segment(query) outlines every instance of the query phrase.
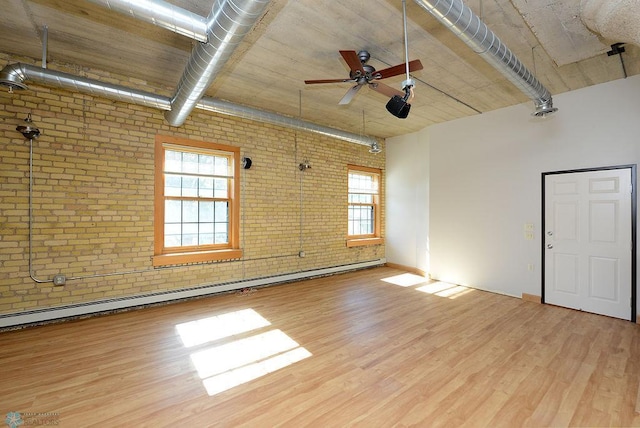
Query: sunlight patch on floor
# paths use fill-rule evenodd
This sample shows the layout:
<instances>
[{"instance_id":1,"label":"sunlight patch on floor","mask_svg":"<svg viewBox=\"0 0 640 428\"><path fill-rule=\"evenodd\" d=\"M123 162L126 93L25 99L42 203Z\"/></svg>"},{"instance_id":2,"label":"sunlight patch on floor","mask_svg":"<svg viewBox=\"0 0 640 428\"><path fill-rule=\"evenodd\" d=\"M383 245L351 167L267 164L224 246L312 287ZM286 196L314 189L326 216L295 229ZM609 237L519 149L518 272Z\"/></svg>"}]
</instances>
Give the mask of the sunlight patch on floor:
<instances>
[{"instance_id":1,"label":"sunlight patch on floor","mask_svg":"<svg viewBox=\"0 0 640 428\"><path fill-rule=\"evenodd\" d=\"M409 273L401 274L381 279L382 281L403 287L409 287L417 285L428 281L428 279L422 276L414 274Z\"/></svg>"},{"instance_id":2,"label":"sunlight patch on floor","mask_svg":"<svg viewBox=\"0 0 640 428\"><path fill-rule=\"evenodd\" d=\"M176 325L176 329L185 347L190 347L210 342L253 330L270 325L269 322L252 309L246 309L238 311L201 319Z\"/></svg>"},{"instance_id":3,"label":"sunlight patch on floor","mask_svg":"<svg viewBox=\"0 0 640 428\"><path fill-rule=\"evenodd\" d=\"M438 282L440 281L429 284L416 288L416 290L429 294L434 295L441 297L445 297L450 299L454 299L463 295L469 293L473 291L473 289L466 287L444 282Z\"/></svg>"},{"instance_id":4,"label":"sunlight patch on floor","mask_svg":"<svg viewBox=\"0 0 640 428\"><path fill-rule=\"evenodd\" d=\"M274 330L257 335L193 353L191 357L201 379L205 378L265 359L274 355L299 347L299 344L290 338L280 330Z\"/></svg>"},{"instance_id":5,"label":"sunlight patch on floor","mask_svg":"<svg viewBox=\"0 0 640 428\"><path fill-rule=\"evenodd\" d=\"M211 396L288 366L313 355L279 329L272 330L230 341L226 341L216 346L212 346L214 341L232 338L232 336L251 332L272 324L251 308L176 325L176 330L186 348L208 344L206 348L195 351L189 356L207 392Z\"/></svg>"},{"instance_id":6,"label":"sunlight patch on floor","mask_svg":"<svg viewBox=\"0 0 640 428\"><path fill-rule=\"evenodd\" d=\"M212 396L275 371L288 366L311 356L312 354L304 348L300 347L279 355L222 373L218 375L203 380L203 383L209 395Z\"/></svg>"}]
</instances>

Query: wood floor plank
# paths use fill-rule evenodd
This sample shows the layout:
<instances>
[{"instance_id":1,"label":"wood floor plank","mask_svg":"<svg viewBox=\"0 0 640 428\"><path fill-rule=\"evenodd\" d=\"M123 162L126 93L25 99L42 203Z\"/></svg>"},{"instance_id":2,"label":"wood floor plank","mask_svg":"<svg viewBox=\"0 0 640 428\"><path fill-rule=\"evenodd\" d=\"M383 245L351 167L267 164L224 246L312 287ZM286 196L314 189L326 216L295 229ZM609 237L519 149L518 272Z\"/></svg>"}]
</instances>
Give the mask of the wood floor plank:
<instances>
[{"instance_id":1,"label":"wood floor plank","mask_svg":"<svg viewBox=\"0 0 640 428\"><path fill-rule=\"evenodd\" d=\"M271 427L331 426L378 427L440 426L489 427L640 426L640 326L624 321L470 289L457 289L449 296L436 291L452 287L422 278L413 286L394 285L390 278L405 273L395 268L383 267L258 289L246 294L227 294L122 313L0 333L0 392L0 416L10 412L57 412L61 426L82 427L126 426ZM212 374L225 364L236 370L262 370L263 375L210 396L206 388L212 377L200 378L197 364L207 364ZM268 323L242 332L223 334L228 325L216 324L216 336L205 321L251 309ZM207 327L196 332L216 337L186 348L176 326L196 321ZM289 350L305 353L306 358L275 370L267 369L273 358L284 358L288 353L265 340L276 335ZM248 359L256 351L261 356L252 367ZM231 361L219 360L233 350ZM194 356L203 351L206 358L199 360Z\"/></svg>"}]
</instances>

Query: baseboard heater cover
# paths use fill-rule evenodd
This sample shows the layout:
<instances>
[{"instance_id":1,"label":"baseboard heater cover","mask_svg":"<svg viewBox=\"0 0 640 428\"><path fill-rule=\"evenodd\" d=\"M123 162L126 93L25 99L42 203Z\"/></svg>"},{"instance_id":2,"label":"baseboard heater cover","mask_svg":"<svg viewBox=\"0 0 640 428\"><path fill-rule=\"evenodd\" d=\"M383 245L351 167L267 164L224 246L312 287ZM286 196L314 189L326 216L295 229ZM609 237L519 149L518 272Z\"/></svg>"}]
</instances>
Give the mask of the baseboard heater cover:
<instances>
[{"instance_id":1,"label":"baseboard heater cover","mask_svg":"<svg viewBox=\"0 0 640 428\"><path fill-rule=\"evenodd\" d=\"M34 310L17 313L0 315L0 329L40 323L61 319L76 317L173 301L212 295L245 288L258 287L285 283L299 280L345 272L372 267L385 265L386 258L369 261L272 276L193 287L134 296L108 299Z\"/></svg>"}]
</instances>

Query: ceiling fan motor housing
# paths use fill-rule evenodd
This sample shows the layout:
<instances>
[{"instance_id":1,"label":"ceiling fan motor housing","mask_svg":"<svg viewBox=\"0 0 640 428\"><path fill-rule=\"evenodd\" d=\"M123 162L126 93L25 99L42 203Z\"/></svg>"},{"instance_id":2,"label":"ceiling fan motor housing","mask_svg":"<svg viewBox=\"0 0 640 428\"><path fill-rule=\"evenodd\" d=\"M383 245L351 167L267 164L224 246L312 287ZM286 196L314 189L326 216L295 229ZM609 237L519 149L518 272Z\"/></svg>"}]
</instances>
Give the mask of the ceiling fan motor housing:
<instances>
[{"instance_id":1,"label":"ceiling fan motor housing","mask_svg":"<svg viewBox=\"0 0 640 428\"><path fill-rule=\"evenodd\" d=\"M370 59L370 55L368 51L364 50L360 50L357 55L363 65Z\"/></svg>"}]
</instances>

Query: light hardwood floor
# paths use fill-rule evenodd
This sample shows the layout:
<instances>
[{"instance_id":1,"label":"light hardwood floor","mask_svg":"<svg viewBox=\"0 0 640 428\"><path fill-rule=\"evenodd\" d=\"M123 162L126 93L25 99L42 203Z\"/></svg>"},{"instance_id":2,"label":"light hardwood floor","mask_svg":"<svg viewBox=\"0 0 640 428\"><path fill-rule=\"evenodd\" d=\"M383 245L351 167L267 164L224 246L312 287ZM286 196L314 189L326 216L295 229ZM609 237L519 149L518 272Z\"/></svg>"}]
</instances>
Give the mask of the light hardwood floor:
<instances>
[{"instance_id":1,"label":"light hardwood floor","mask_svg":"<svg viewBox=\"0 0 640 428\"><path fill-rule=\"evenodd\" d=\"M0 422L8 412L55 412L61 427L253 426L384 427L423 426L427 427L612 426L640 426L638 394L640 375L640 326L633 323L479 291L423 283L399 285L392 283L416 278L397 269L384 267L260 289L246 294L227 294L198 300L82 320L0 333ZM247 364L247 356L261 349L263 361L272 354L285 355L282 347L268 352L255 341L234 355L232 351L261 334L264 342L274 331L308 357L225 391L210 396L205 386L216 370ZM230 326L220 315L239 312L264 321L261 326L226 337L211 336ZM201 343L186 348L175 326L201 320ZM203 360L215 363L202 380L195 364ZM240 329L245 321L231 321L232 327Z\"/></svg>"}]
</instances>

